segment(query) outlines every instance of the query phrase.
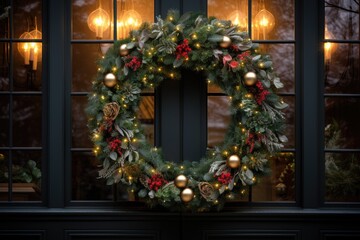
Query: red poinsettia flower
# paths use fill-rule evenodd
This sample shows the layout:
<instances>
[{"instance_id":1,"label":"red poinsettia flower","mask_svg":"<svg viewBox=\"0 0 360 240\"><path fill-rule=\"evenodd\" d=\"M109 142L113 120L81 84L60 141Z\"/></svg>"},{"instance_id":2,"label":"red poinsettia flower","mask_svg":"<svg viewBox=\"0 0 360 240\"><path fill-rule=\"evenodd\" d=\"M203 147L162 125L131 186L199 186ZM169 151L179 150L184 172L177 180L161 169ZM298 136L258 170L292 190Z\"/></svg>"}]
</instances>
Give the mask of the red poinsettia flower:
<instances>
[{"instance_id":1,"label":"red poinsettia flower","mask_svg":"<svg viewBox=\"0 0 360 240\"><path fill-rule=\"evenodd\" d=\"M147 181L147 183L150 189L156 191L158 191L161 187L167 183L167 182L163 177L162 175L158 174L153 174Z\"/></svg>"}]
</instances>

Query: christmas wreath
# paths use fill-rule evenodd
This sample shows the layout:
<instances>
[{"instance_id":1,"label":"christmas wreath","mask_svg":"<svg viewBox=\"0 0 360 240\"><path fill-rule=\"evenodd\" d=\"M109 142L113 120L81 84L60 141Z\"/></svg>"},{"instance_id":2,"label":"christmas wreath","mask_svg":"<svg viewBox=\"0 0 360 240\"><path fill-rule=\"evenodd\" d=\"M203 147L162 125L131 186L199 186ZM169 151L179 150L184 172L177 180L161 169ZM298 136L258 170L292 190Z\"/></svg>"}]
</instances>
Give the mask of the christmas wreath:
<instances>
[{"instance_id":1,"label":"christmas wreath","mask_svg":"<svg viewBox=\"0 0 360 240\"><path fill-rule=\"evenodd\" d=\"M179 16L177 11L170 11L165 19L158 17L155 24L145 23L137 30L131 32L129 38L115 42L113 46L99 62L97 78L93 83L93 92L89 97L88 109L89 122L95 154L102 163L102 168L99 172L99 178L106 178L109 185L117 183L123 184L140 199L144 199L153 206L158 204L173 209L189 209L200 211L216 208L220 209L226 200L244 192L248 186L256 183L256 178L269 170L267 163L270 155L282 148L287 139L283 134L284 128L284 114L282 110L288 105L274 92L283 85L273 71L270 55L259 54L258 44L253 44L246 32L238 32L236 26L232 26L231 22L189 13ZM165 161L162 157L161 150L146 143L139 119L135 116L141 97L141 91L146 88L156 88L163 80L180 79L183 68L202 72L210 82L219 86L231 99L232 122L222 145L209 150L204 158L197 162L185 162L180 165L172 162Z\"/></svg>"}]
</instances>

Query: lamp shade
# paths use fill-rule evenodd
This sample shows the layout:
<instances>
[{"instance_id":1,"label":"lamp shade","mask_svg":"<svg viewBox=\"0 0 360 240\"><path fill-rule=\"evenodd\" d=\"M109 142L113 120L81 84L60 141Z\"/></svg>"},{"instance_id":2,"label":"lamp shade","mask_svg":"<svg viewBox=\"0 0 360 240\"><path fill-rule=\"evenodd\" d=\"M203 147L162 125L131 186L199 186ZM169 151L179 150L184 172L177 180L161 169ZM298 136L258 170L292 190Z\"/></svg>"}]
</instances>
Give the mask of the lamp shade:
<instances>
[{"instance_id":1,"label":"lamp shade","mask_svg":"<svg viewBox=\"0 0 360 240\"><path fill-rule=\"evenodd\" d=\"M103 9L100 6L99 8L89 14L87 21L88 26L90 30L96 33L96 38L103 38L103 33L107 30L110 25L110 17L108 13Z\"/></svg>"}]
</instances>

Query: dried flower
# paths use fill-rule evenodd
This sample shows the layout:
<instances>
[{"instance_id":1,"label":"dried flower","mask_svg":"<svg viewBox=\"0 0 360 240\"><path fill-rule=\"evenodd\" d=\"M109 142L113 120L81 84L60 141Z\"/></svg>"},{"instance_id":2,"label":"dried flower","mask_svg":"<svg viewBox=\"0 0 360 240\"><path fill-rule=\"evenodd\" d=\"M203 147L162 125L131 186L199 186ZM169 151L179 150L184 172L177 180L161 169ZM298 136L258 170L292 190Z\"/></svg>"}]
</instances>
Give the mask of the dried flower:
<instances>
[{"instance_id":1,"label":"dried flower","mask_svg":"<svg viewBox=\"0 0 360 240\"><path fill-rule=\"evenodd\" d=\"M115 120L115 119L118 115L120 108L120 106L115 102L110 102L112 103L107 103L103 108L103 110L104 116L106 120Z\"/></svg>"},{"instance_id":2,"label":"dried flower","mask_svg":"<svg viewBox=\"0 0 360 240\"><path fill-rule=\"evenodd\" d=\"M213 201L217 199L218 193L210 183L206 182L200 182L198 185L198 186L200 193L205 200L209 201Z\"/></svg>"}]
</instances>

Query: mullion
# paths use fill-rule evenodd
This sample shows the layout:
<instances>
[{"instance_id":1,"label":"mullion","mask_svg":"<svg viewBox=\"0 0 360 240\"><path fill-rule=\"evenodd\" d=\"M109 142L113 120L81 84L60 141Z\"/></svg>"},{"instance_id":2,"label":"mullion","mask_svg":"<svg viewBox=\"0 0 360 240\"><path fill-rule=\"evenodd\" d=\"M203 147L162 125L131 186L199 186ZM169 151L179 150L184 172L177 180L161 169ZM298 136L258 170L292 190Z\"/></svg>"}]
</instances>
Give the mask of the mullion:
<instances>
[{"instance_id":1,"label":"mullion","mask_svg":"<svg viewBox=\"0 0 360 240\"><path fill-rule=\"evenodd\" d=\"M324 151L326 153L349 153L356 152L360 152L360 149L329 149L325 148Z\"/></svg>"},{"instance_id":2,"label":"mullion","mask_svg":"<svg viewBox=\"0 0 360 240\"><path fill-rule=\"evenodd\" d=\"M325 93L324 95L325 99L327 97L342 97L346 98L346 97L348 98L355 97L357 97L355 98L360 97L360 94L355 94L339 93Z\"/></svg>"},{"instance_id":3,"label":"mullion","mask_svg":"<svg viewBox=\"0 0 360 240\"><path fill-rule=\"evenodd\" d=\"M348 40L332 39L324 39L323 42L339 43L343 43L356 44L360 44L360 40Z\"/></svg>"},{"instance_id":4,"label":"mullion","mask_svg":"<svg viewBox=\"0 0 360 240\"><path fill-rule=\"evenodd\" d=\"M13 144L13 97L12 93L14 89L13 88L13 68L14 70L13 61L13 37L13 30L14 32L13 25L13 0L10 0L10 5L11 7L9 15L10 15L9 19L10 41L10 60L9 77L10 83L9 81L10 86L9 93L10 91L9 98L9 131L8 129L9 137L9 142L8 140L10 150ZM8 154L9 154L8 161L8 201L11 202L12 200L12 189L13 191L12 184L12 161L13 153L11 149Z\"/></svg>"}]
</instances>

